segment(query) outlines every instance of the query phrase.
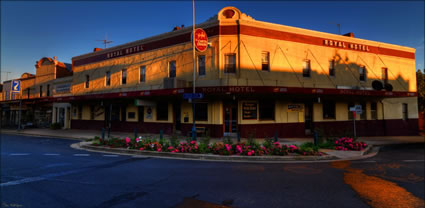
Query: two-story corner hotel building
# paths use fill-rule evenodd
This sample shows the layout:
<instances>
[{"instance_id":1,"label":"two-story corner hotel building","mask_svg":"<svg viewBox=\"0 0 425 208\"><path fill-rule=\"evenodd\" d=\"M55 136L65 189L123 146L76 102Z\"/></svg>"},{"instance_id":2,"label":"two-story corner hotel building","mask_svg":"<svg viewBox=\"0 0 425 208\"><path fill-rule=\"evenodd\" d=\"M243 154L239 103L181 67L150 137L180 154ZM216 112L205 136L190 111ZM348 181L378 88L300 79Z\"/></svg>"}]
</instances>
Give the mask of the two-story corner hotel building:
<instances>
[{"instance_id":1,"label":"two-story corner hotel building","mask_svg":"<svg viewBox=\"0 0 425 208\"><path fill-rule=\"evenodd\" d=\"M196 26L205 30L209 39L209 46L206 52L196 52L196 90L206 95L196 103L196 125L205 127L211 136L218 137L240 132L242 136L270 137L276 134L280 137L305 137L315 129L325 131L328 135L352 130L352 113L348 110L355 105L361 105L363 113L356 118L359 136L384 135L408 135L417 134L418 118L415 70L415 49L401 46L355 38L352 34L344 36L281 25L255 20L233 7L227 7L219 11L217 17ZM192 84L192 63L191 26L156 36L74 57L73 64L72 96L66 99L72 103L71 128L84 129L99 129L103 127L111 127L113 131L133 131L158 133L161 129L168 134L179 132L185 134L191 130L192 108L190 103L183 99L183 93L190 93Z\"/></svg>"}]
</instances>

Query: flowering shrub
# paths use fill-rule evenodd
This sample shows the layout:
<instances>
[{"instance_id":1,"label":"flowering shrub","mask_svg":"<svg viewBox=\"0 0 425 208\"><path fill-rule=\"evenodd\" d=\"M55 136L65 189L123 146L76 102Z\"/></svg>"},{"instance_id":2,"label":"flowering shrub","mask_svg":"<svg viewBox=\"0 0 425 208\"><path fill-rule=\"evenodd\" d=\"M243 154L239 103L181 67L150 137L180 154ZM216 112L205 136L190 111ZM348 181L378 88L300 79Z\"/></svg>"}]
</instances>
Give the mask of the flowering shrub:
<instances>
[{"instance_id":1,"label":"flowering shrub","mask_svg":"<svg viewBox=\"0 0 425 208\"><path fill-rule=\"evenodd\" d=\"M353 141L353 138L345 137L343 137L335 141L335 149L338 150L344 150L342 151L353 150L358 151L362 150L367 147L367 144L363 142L359 142Z\"/></svg>"},{"instance_id":2,"label":"flowering shrub","mask_svg":"<svg viewBox=\"0 0 425 208\"><path fill-rule=\"evenodd\" d=\"M234 144L230 142L222 143L224 142L209 144L209 141L201 141L200 145L196 141L180 142L171 142L161 139L159 141L141 137L132 139L128 137L124 138L125 139L113 138L104 142L103 144L99 138L93 139L93 145L105 145L114 148L123 148L134 149L144 151L169 152L176 153L209 153L223 155L238 155L251 156L274 155L279 155L281 156L291 154L314 155L318 155L317 149L311 148L300 148L295 145L282 145L278 142L267 141L262 145L253 140L249 140L248 142L239 142Z\"/></svg>"}]
</instances>

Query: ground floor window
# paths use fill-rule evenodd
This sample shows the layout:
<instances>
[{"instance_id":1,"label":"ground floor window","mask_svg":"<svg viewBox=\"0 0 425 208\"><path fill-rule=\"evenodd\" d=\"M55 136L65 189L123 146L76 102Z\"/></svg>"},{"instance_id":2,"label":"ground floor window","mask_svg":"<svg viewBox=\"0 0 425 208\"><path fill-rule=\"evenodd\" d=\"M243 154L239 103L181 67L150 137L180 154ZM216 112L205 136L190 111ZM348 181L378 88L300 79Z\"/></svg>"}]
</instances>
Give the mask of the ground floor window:
<instances>
[{"instance_id":1,"label":"ground floor window","mask_svg":"<svg viewBox=\"0 0 425 208\"><path fill-rule=\"evenodd\" d=\"M335 102L333 101L324 101L323 104L323 118L326 119L334 119L336 118L335 114L336 115L335 111L336 107L335 106Z\"/></svg>"},{"instance_id":2,"label":"ground floor window","mask_svg":"<svg viewBox=\"0 0 425 208\"><path fill-rule=\"evenodd\" d=\"M78 119L81 120L82 118L82 113L83 109L82 105L79 105L78 108Z\"/></svg>"},{"instance_id":3,"label":"ground floor window","mask_svg":"<svg viewBox=\"0 0 425 208\"><path fill-rule=\"evenodd\" d=\"M402 112L403 120L408 120L408 104L404 103L402 105Z\"/></svg>"},{"instance_id":4,"label":"ground floor window","mask_svg":"<svg viewBox=\"0 0 425 208\"><path fill-rule=\"evenodd\" d=\"M195 110L195 120L198 121L208 121L208 103L196 103Z\"/></svg>"},{"instance_id":5,"label":"ground floor window","mask_svg":"<svg viewBox=\"0 0 425 208\"><path fill-rule=\"evenodd\" d=\"M267 101L260 101L259 104L259 119L262 120L274 120L275 118L275 102L273 101L269 101L265 100Z\"/></svg>"},{"instance_id":6,"label":"ground floor window","mask_svg":"<svg viewBox=\"0 0 425 208\"><path fill-rule=\"evenodd\" d=\"M166 102L159 103L161 102L157 103L157 107L156 112L157 116L157 120L163 120L167 121L168 119L168 103Z\"/></svg>"},{"instance_id":7,"label":"ground floor window","mask_svg":"<svg viewBox=\"0 0 425 208\"><path fill-rule=\"evenodd\" d=\"M377 103L375 102L371 102L371 118L372 120L376 120L377 118Z\"/></svg>"}]
</instances>

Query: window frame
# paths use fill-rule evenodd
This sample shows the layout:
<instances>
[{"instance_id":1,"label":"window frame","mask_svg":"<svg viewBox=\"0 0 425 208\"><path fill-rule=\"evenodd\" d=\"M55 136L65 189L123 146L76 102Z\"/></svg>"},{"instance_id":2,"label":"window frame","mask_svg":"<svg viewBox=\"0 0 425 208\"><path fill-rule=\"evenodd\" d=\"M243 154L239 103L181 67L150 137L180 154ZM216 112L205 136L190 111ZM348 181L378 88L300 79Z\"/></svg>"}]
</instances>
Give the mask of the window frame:
<instances>
[{"instance_id":1,"label":"window frame","mask_svg":"<svg viewBox=\"0 0 425 208\"><path fill-rule=\"evenodd\" d=\"M39 87L39 97L43 97L43 92L42 89L43 91L43 87L41 84Z\"/></svg>"},{"instance_id":2,"label":"window frame","mask_svg":"<svg viewBox=\"0 0 425 208\"><path fill-rule=\"evenodd\" d=\"M86 79L84 83L84 87L85 89L89 89L90 85L90 76L88 75L86 75L85 78Z\"/></svg>"},{"instance_id":3,"label":"window frame","mask_svg":"<svg viewBox=\"0 0 425 208\"><path fill-rule=\"evenodd\" d=\"M311 60L307 59L305 59L303 60L302 73L304 78L311 78Z\"/></svg>"},{"instance_id":4,"label":"window frame","mask_svg":"<svg viewBox=\"0 0 425 208\"><path fill-rule=\"evenodd\" d=\"M195 121L208 121L208 103L206 102L202 102L198 103L197 101L195 109ZM199 107L201 106L199 105L206 105L206 113L205 111L203 112L202 113L204 113L205 114L201 114L200 110L201 110ZM205 108L202 109L202 110L205 110ZM204 107L205 107L205 106L202 106Z\"/></svg>"},{"instance_id":5,"label":"window frame","mask_svg":"<svg viewBox=\"0 0 425 208\"><path fill-rule=\"evenodd\" d=\"M127 83L127 74L128 76L127 72L127 68L123 68L125 69L121 69L121 85L126 85Z\"/></svg>"},{"instance_id":6,"label":"window frame","mask_svg":"<svg viewBox=\"0 0 425 208\"><path fill-rule=\"evenodd\" d=\"M409 120L408 111L408 104L406 103L402 103L402 117L403 121L405 121Z\"/></svg>"},{"instance_id":7,"label":"window frame","mask_svg":"<svg viewBox=\"0 0 425 208\"><path fill-rule=\"evenodd\" d=\"M203 77L201 76L206 76L206 56L204 55L198 55L197 62L198 76ZM201 64L200 59L202 56L203 58L203 74L201 74L201 67L200 62Z\"/></svg>"},{"instance_id":8,"label":"window frame","mask_svg":"<svg viewBox=\"0 0 425 208\"><path fill-rule=\"evenodd\" d=\"M106 71L105 74L105 85L106 87L110 87L111 85L111 71Z\"/></svg>"},{"instance_id":9,"label":"window frame","mask_svg":"<svg viewBox=\"0 0 425 208\"><path fill-rule=\"evenodd\" d=\"M359 80L362 82L367 82L367 71L366 66L360 66L359 71Z\"/></svg>"},{"instance_id":10,"label":"window frame","mask_svg":"<svg viewBox=\"0 0 425 208\"><path fill-rule=\"evenodd\" d=\"M168 121L169 114L168 110L169 110L168 102L164 102L164 103L157 102L156 107L156 120L159 121ZM160 109L160 107L163 108L165 109ZM163 115L159 113L164 113L164 114ZM166 110L166 111L163 110L167 109ZM165 113L163 112L167 112ZM161 110L163 111L160 111Z\"/></svg>"},{"instance_id":11,"label":"window frame","mask_svg":"<svg viewBox=\"0 0 425 208\"><path fill-rule=\"evenodd\" d=\"M225 59L224 62L224 73L229 74L236 74L236 53L227 53L223 55L225 56L224 59ZM234 64L228 64L228 61L230 61L230 57L234 57ZM231 66L232 65L234 66L231 68L227 66ZM231 70L233 71L230 71Z\"/></svg>"},{"instance_id":12,"label":"window frame","mask_svg":"<svg viewBox=\"0 0 425 208\"><path fill-rule=\"evenodd\" d=\"M323 101L322 108L322 115L323 119L336 119L336 102L334 101ZM329 113L327 112L330 109L333 111ZM333 106L331 108L327 107L329 106ZM326 105L327 104L329 105Z\"/></svg>"},{"instance_id":13,"label":"window frame","mask_svg":"<svg viewBox=\"0 0 425 208\"><path fill-rule=\"evenodd\" d=\"M259 100L258 103L258 119L261 121L272 121L276 119L276 102L273 100ZM270 112L272 117L267 117L267 112L265 116L264 113L265 115L264 109L271 109L272 111Z\"/></svg>"},{"instance_id":14,"label":"window frame","mask_svg":"<svg viewBox=\"0 0 425 208\"><path fill-rule=\"evenodd\" d=\"M49 97L50 95L50 84L47 84L46 89L46 96Z\"/></svg>"},{"instance_id":15,"label":"window frame","mask_svg":"<svg viewBox=\"0 0 425 208\"><path fill-rule=\"evenodd\" d=\"M335 69L336 63L334 59L330 60L329 61L329 70L328 72L330 77L335 77L336 73L335 72L336 70Z\"/></svg>"},{"instance_id":16,"label":"window frame","mask_svg":"<svg viewBox=\"0 0 425 208\"><path fill-rule=\"evenodd\" d=\"M146 65L143 65L139 67L139 83L146 83Z\"/></svg>"},{"instance_id":17,"label":"window frame","mask_svg":"<svg viewBox=\"0 0 425 208\"><path fill-rule=\"evenodd\" d=\"M265 71L270 72L270 52L268 51L262 51L261 56L261 71ZM267 57L267 62L264 62L264 58L263 55L265 54L267 55L266 59Z\"/></svg>"},{"instance_id":18,"label":"window frame","mask_svg":"<svg viewBox=\"0 0 425 208\"><path fill-rule=\"evenodd\" d=\"M168 62L168 78L176 78L177 76L177 64L176 60L172 60ZM174 63L174 74L172 74L172 70L171 69L172 63ZM173 75L175 76L172 76Z\"/></svg>"}]
</instances>

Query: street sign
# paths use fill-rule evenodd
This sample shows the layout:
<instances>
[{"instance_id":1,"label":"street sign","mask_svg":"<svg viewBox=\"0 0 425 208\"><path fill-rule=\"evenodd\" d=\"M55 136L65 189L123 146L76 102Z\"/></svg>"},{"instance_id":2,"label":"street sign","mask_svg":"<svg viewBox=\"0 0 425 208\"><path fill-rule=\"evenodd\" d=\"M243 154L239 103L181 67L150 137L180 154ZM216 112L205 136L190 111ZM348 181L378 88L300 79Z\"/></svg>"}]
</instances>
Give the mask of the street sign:
<instances>
[{"instance_id":1,"label":"street sign","mask_svg":"<svg viewBox=\"0 0 425 208\"><path fill-rule=\"evenodd\" d=\"M13 93L17 93L20 92L21 84L20 80L12 80L12 91Z\"/></svg>"},{"instance_id":2,"label":"street sign","mask_svg":"<svg viewBox=\"0 0 425 208\"><path fill-rule=\"evenodd\" d=\"M204 94L202 93L184 93L183 95L184 99L202 99L204 96Z\"/></svg>"},{"instance_id":3,"label":"street sign","mask_svg":"<svg viewBox=\"0 0 425 208\"><path fill-rule=\"evenodd\" d=\"M350 108L349 110L353 112L356 112L356 114L362 114L363 113L362 106L360 105L355 105L355 106Z\"/></svg>"},{"instance_id":4,"label":"street sign","mask_svg":"<svg viewBox=\"0 0 425 208\"><path fill-rule=\"evenodd\" d=\"M203 52L207 50L208 46L208 38L206 33L203 29L199 28L197 28L194 33L195 33L194 37L195 43L195 47L198 51Z\"/></svg>"}]
</instances>

